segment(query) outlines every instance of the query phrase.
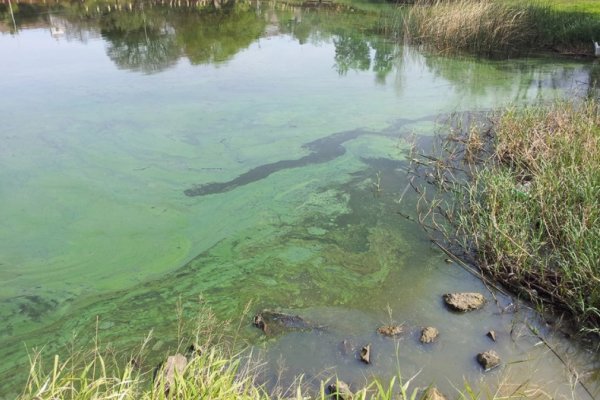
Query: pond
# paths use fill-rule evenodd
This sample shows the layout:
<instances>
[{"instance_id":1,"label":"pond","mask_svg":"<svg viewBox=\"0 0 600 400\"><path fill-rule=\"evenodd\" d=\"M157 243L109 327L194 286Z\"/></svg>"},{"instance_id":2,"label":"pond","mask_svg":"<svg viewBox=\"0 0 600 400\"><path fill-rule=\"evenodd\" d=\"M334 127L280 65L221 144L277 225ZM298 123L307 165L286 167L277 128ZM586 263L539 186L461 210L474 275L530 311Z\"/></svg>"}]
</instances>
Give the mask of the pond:
<instances>
[{"instance_id":1,"label":"pond","mask_svg":"<svg viewBox=\"0 0 600 400\"><path fill-rule=\"evenodd\" d=\"M366 3L332 4L237 3L212 12L189 2L128 4L87 2L43 5L0 3L0 109L2 113L0 161L0 397L13 398L26 376L29 350L44 346L44 353L67 355L72 343L86 347L95 337L120 349L135 349L152 330L150 365L174 350L180 320L191 322L204 303L221 319L242 320L239 335L267 359L266 376L276 377L283 370L283 383L302 373L307 381L336 375L357 387L373 376L388 379L399 371L406 379L419 372L414 385L435 385L450 394L466 380L474 386L509 391L524 382L557 398L586 398L587 394L573 376L574 370L594 395L600 395L597 355L553 328L519 301L497 293L497 303L483 284L431 244L424 230L398 213L416 214L417 194L406 189L410 147L427 147L452 114L488 110L505 105L544 101L560 95L584 95L598 70L591 62L537 58L498 61L434 55L400 44L394 36L398 10ZM325 328L267 337L251 324L252 314L266 308L281 309L314 321ZM458 316L443 307L441 295L458 291L480 291L489 299L483 310ZM474 355L492 347L503 357L504 367L484 374ZM372 343L372 365L365 365L339 347L344 340L356 346ZM389 322L404 323L408 331L396 340L378 336L375 328ZM439 341L427 346L418 343L419 328L431 325L440 329ZM492 329L499 336L494 344L485 334Z\"/></svg>"}]
</instances>

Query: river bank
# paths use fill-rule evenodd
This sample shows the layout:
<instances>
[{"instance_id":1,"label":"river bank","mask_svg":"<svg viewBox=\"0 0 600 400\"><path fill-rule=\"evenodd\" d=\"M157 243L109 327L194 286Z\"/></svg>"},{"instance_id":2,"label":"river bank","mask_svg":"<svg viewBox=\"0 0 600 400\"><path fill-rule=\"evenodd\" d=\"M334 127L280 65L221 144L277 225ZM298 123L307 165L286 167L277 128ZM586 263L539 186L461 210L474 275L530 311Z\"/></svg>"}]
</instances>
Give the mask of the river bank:
<instances>
[{"instance_id":1,"label":"river bank","mask_svg":"<svg viewBox=\"0 0 600 400\"><path fill-rule=\"evenodd\" d=\"M511 108L455 129L445 139L443 155L437 160L436 185L444 191L452 191L454 195L437 213L445 215L449 225L436 225L454 252L468 262L478 266L484 273L540 307L549 306L556 311L565 311L576 321L575 325L580 332L598 334L600 326L600 296L597 289L600 278L600 146L600 119L598 98L592 97L587 100L563 100L522 108Z\"/></svg>"},{"instance_id":2,"label":"river bank","mask_svg":"<svg viewBox=\"0 0 600 400\"><path fill-rule=\"evenodd\" d=\"M459 389L445 396L433 386L415 385L411 376L398 375L389 382L373 376L362 386L355 384L349 385L333 376L316 382L312 377L309 384L303 381L303 376L286 377L282 382L298 382L293 386L279 386L270 381L261 366L264 361L230 345L239 339L227 335L235 335L249 323L251 317L244 315L233 331L220 324L208 309L198 313L197 320L204 323L196 329L193 343L180 340L182 332L178 332L178 351L185 354L185 362L172 375L158 369L141 368L145 357L156 359L156 351L142 348L133 354L108 347L108 355L103 355L98 345L84 353L76 353L62 362L56 357L51 368L42 368L42 354L33 354L31 372L22 400L64 398L83 399L93 395L97 398L151 399L174 398L246 399L313 398L319 399L342 398L387 400L392 399L438 399L449 398L472 399L521 399L536 398L546 389L537 385L513 384L510 377L500 376L498 386L474 389L468 381ZM552 106L505 111L494 123L499 134L498 141L484 142L490 131L469 129L470 136L465 137L454 135L449 138L464 145L465 162L471 163L489 150L496 158L501 153L505 157L493 160L485 167L503 165L499 161L508 157L505 140L515 140L515 132L507 128L512 127L523 132L535 132L540 140L523 139L519 144L541 143L541 149L548 139L557 139L562 147L567 143L591 149L598 147L593 141L597 130L597 103L591 101L578 106L572 103L560 103ZM531 272L521 271L512 264L508 277L499 270L493 274L494 278L524 292L535 303L541 293L533 292L545 283L532 283ZM520 203L525 195L529 195L531 182L541 177L536 175L523 182L523 172L512 187L504 182L493 190L509 190ZM348 352L355 363L368 363L371 343L357 350L351 342L343 340L341 353ZM288 331L306 331L328 329L320 325L309 326L300 316L275 312L275 318L289 318L293 327ZM253 317L253 324L268 336L281 336L281 330L269 328L273 317L266 317L264 312ZM392 324L378 328L376 334L386 336L411 336L410 329L404 324ZM521 305L500 300L501 294L490 291L501 314L515 312ZM488 209L474 213L472 208L458 214L462 222L469 217L474 222L489 216ZM474 198L497 197L492 190L469 186L468 193ZM512 337L516 326L514 321L510 332L490 330L485 336L491 347L496 341L496 335ZM526 321L527 332L517 335L530 335L546 345L550 351L555 351L542 337L535 326ZM461 225L461 243L471 242L466 236L478 234L481 227L471 227ZM566 130L546 139L548 127L568 128L569 140L562 140ZM372 190L377 195L381 187L390 188L389 181L372 180ZM585 119L575 126L590 129L582 132L570 130L574 122L567 117ZM509 166L526 164L515 160L517 155L530 154L530 151L513 152ZM439 333L436 328L418 329L422 338L429 329L436 331L430 342L435 342ZM472 169L477 182L490 171ZM415 345L405 340L397 342L406 353L406 345ZM495 358L497 354L493 350L470 357L478 360L482 354L488 353ZM514 221L509 224L517 231L525 229ZM578 375L576 370L570 370L578 388ZM482 267L489 273L493 271L490 265L481 263ZM580 148L575 148L572 154L583 154ZM98 374L86 375L86 371L97 370ZM544 152L544 161L554 161ZM513 271L522 272L516 281ZM501 250L507 255L515 248ZM552 170L565 171L554 164ZM597 159L593 150L589 157ZM508 213L513 217L517 214L512 210ZM590 200L597 201L598 197L591 196ZM557 327L551 326L548 331L554 331ZM574 176L574 180L580 180L582 176ZM541 271L536 277L547 275ZM482 300L474 308L484 305ZM152 343L149 336L144 343ZM429 342L420 338L424 346ZM490 238L498 237L493 231ZM483 339L483 325L480 332ZM442 329L442 335L449 334ZM584 398L574 394L574 398Z\"/></svg>"}]
</instances>

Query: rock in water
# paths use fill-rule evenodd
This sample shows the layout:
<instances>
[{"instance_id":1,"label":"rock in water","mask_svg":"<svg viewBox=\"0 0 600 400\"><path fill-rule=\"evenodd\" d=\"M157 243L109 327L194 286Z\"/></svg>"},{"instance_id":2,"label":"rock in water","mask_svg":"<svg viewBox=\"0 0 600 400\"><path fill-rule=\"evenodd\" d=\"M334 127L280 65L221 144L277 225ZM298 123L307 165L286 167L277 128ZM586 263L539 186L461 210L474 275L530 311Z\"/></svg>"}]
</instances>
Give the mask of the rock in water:
<instances>
[{"instance_id":1,"label":"rock in water","mask_svg":"<svg viewBox=\"0 0 600 400\"><path fill-rule=\"evenodd\" d=\"M342 381L336 381L336 383L329 385L328 389L330 394L331 394L333 399L342 400L351 400L354 395L350 389L348 384Z\"/></svg>"},{"instance_id":2,"label":"rock in water","mask_svg":"<svg viewBox=\"0 0 600 400\"><path fill-rule=\"evenodd\" d=\"M437 338L439 334L439 331L434 327L427 327L422 330L420 340L423 343L430 343L434 342Z\"/></svg>"},{"instance_id":3,"label":"rock in water","mask_svg":"<svg viewBox=\"0 0 600 400\"><path fill-rule=\"evenodd\" d=\"M426 391L424 397L423 395L422 400L446 400L446 398L437 388L433 387L431 387Z\"/></svg>"},{"instance_id":4,"label":"rock in water","mask_svg":"<svg viewBox=\"0 0 600 400\"><path fill-rule=\"evenodd\" d=\"M299 316L270 310L264 310L254 316L253 321L253 325L262 330L266 335L275 335L286 332L296 330L310 330L323 328L314 325Z\"/></svg>"},{"instance_id":5,"label":"rock in water","mask_svg":"<svg viewBox=\"0 0 600 400\"><path fill-rule=\"evenodd\" d=\"M482 307L485 303L485 298L482 294L478 293L452 293L448 294L444 294L443 297L444 301L449 308L455 311L464 312L469 311L476 310Z\"/></svg>"},{"instance_id":6,"label":"rock in water","mask_svg":"<svg viewBox=\"0 0 600 400\"><path fill-rule=\"evenodd\" d=\"M377 329L377 333L382 334L380 335L391 337L396 336L400 334L404 331L404 327L400 325L386 325L382 326Z\"/></svg>"},{"instance_id":7,"label":"rock in water","mask_svg":"<svg viewBox=\"0 0 600 400\"><path fill-rule=\"evenodd\" d=\"M501 364L501 360L498 354L494 350L490 350L485 352L477 354L477 361L484 369L486 371L493 369Z\"/></svg>"},{"instance_id":8,"label":"rock in water","mask_svg":"<svg viewBox=\"0 0 600 400\"><path fill-rule=\"evenodd\" d=\"M492 340L495 342L496 342L496 334L494 330L490 330L486 335Z\"/></svg>"},{"instance_id":9,"label":"rock in water","mask_svg":"<svg viewBox=\"0 0 600 400\"><path fill-rule=\"evenodd\" d=\"M370 364L370 357L371 345L369 344L361 348L360 353L360 360L365 363L368 364Z\"/></svg>"},{"instance_id":10,"label":"rock in water","mask_svg":"<svg viewBox=\"0 0 600 400\"><path fill-rule=\"evenodd\" d=\"M258 328L262 330L265 333L267 333L267 327L266 323L263 318L261 314L260 313L256 315L255 315L253 319L253 325Z\"/></svg>"},{"instance_id":11,"label":"rock in water","mask_svg":"<svg viewBox=\"0 0 600 400\"><path fill-rule=\"evenodd\" d=\"M169 391L171 386L173 386L175 382L175 375L182 375L185 370L188 361L186 357L180 354L177 354L173 356L169 356L160 369L160 374L161 378L164 383L164 388L166 395ZM159 385L161 381L159 378L159 380L155 380L155 384Z\"/></svg>"}]
</instances>

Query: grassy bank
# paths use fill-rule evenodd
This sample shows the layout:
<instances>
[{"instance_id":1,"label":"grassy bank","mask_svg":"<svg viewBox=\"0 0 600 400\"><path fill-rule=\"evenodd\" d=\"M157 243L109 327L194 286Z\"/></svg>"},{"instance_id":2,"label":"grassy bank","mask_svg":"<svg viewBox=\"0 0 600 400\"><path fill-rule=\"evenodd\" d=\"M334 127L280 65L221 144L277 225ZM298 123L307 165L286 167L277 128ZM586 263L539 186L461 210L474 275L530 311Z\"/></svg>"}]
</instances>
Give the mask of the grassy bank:
<instances>
[{"instance_id":1,"label":"grassy bank","mask_svg":"<svg viewBox=\"0 0 600 400\"><path fill-rule=\"evenodd\" d=\"M472 400L540 399L540 389L530 388L525 384L502 384L494 391L490 390L476 391L465 382L453 393L442 394L433 386L421 388L412 386L411 380L403 381L400 375L385 383L373 378L360 388L345 384L334 377L320 382L307 384L301 376L295 377L293 386L287 387L262 384L262 365L253 354L241 352L233 353L230 347L219 344L203 348L193 354L187 353L188 362L184 369L168 378L165 365L158 369L144 370L137 365L143 352L133 354L129 362L123 362L114 350L105 350L102 355L97 347L86 353L78 353L64 360L56 356L45 365L42 361L42 354L32 354L29 380L18 400L107 400L111 399L130 400L165 400L169 399L194 400L200 399L221 400L273 400L277 399L296 400L418 400L445 400L449 399Z\"/></svg>"},{"instance_id":2,"label":"grassy bank","mask_svg":"<svg viewBox=\"0 0 600 400\"><path fill-rule=\"evenodd\" d=\"M39 365L39 359L35 359L31 372L30 381L24 393L19 399L23 400L70 399L74 400L93 399L120 399L143 400L184 399L258 400L281 399L334 399L326 385L338 382L334 379L321 383L319 391L309 398L299 376L297 386L285 389L269 389L258 383L259 371L256 364L248 363L247 359L240 355L230 355L221 348L214 347L204 353L193 358L181 374L175 373L171 381L159 372L154 382L151 373L140 373L130 363L121 369L117 368L107 369L109 361L96 353L87 363L73 364L71 359L61 363L56 357L49 372L43 373ZM379 400L398 399L415 399L418 391L407 392L408 388L394 380L385 386L376 381L354 393L353 400L368 399Z\"/></svg>"},{"instance_id":3,"label":"grassy bank","mask_svg":"<svg viewBox=\"0 0 600 400\"><path fill-rule=\"evenodd\" d=\"M600 107L597 101L588 101L582 104L560 102L547 107L532 107L521 110L509 110L500 117L494 127L494 147L491 167L483 169L476 174L467 194L465 207L461 213L460 228L469 238L477 252L480 264L491 274L512 286L520 287L535 297L539 296L568 310L590 329L598 329L600 325Z\"/></svg>"},{"instance_id":4,"label":"grassy bank","mask_svg":"<svg viewBox=\"0 0 600 400\"><path fill-rule=\"evenodd\" d=\"M201 304L192 330L181 319L177 325L178 348L164 354L164 362L157 366L148 360L156 359L156 351L148 347L152 340L151 334L144 339L138 348L133 350L116 349L109 345L102 345L97 337L89 347L73 346L68 357L61 358L57 355L50 359L43 351L30 352L30 366L28 380L18 400L85 400L92 399L99 400L118 399L122 400L211 399L219 400L332 399L330 385L340 385L335 377L308 385L300 375L292 380L294 384L287 387L271 382L269 376L265 376L265 368L260 356L251 352L239 338L240 329L248 318L249 303L237 325L227 321L219 321L208 306ZM351 387L354 400L371 399L375 400L416 399L418 395L426 395L429 389L409 388L410 380L403 384L399 376L384 384L375 379L361 388ZM186 363L169 371L167 355L177 353L185 356ZM474 393L470 388L466 387L468 393Z\"/></svg>"},{"instance_id":5,"label":"grassy bank","mask_svg":"<svg viewBox=\"0 0 600 400\"><path fill-rule=\"evenodd\" d=\"M483 55L515 55L534 52L549 51L571 54L593 54L592 40L600 40L600 17L592 13L571 11L536 2L517 2L497 0L417 0L404 16L404 28L405 36L410 42L429 46L439 51L448 53L463 51Z\"/></svg>"},{"instance_id":6,"label":"grassy bank","mask_svg":"<svg viewBox=\"0 0 600 400\"><path fill-rule=\"evenodd\" d=\"M550 304L574 317L582 330L600 333L600 104L597 99L582 102L562 101L549 105L507 110L487 124L473 124L448 138L443 153L430 176L436 176L439 186L459 196L446 202L435 200L429 203L436 214L447 218L451 225L437 225L454 249L504 285L539 304Z\"/></svg>"}]
</instances>

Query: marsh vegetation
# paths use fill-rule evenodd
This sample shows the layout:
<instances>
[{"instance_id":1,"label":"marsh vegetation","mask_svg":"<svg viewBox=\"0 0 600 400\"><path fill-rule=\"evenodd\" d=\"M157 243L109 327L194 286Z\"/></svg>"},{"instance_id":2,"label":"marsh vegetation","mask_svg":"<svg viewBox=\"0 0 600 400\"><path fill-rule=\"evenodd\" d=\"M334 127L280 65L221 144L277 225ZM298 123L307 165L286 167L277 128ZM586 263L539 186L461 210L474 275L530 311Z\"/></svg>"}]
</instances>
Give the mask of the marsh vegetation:
<instances>
[{"instance_id":1,"label":"marsh vegetation","mask_svg":"<svg viewBox=\"0 0 600 400\"><path fill-rule=\"evenodd\" d=\"M559 10L538 2L512 2L492 0L418 0L404 15L402 24L406 38L411 42L423 44L444 53L465 52L488 56L510 56L553 51L565 54L590 55L593 51L592 41L600 35L600 18L596 15L588 13Z\"/></svg>"},{"instance_id":2,"label":"marsh vegetation","mask_svg":"<svg viewBox=\"0 0 600 400\"><path fill-rule=\"evenodd\" d=\"M598 99L564 100L521 108L512 107L489 117L477 117L475 121L454 130L445 140L443 155L435 164L437 186L454 194L449 201L438 199L429 203L439 217L443 217L451 223L437 225L461 256L507 287L541 306L548 305L555 310L566 310L582 331L599 333L600 324L600 152L600 117Z\"/></svg>"}]
</instances>

